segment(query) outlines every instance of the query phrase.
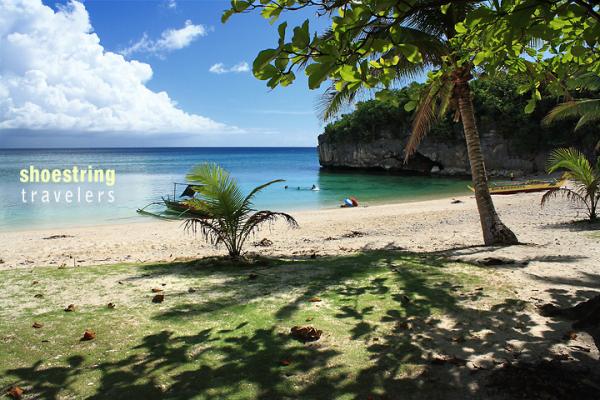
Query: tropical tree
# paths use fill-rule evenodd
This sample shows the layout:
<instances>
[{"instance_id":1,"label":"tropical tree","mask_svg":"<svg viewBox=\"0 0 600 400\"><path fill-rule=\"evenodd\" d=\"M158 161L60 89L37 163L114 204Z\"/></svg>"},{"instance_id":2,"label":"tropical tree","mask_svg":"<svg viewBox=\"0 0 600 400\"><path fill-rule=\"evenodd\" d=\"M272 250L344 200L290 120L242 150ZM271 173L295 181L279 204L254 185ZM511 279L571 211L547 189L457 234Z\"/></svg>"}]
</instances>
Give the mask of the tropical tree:
<instances>
[{"instance_id":1,"label":"tropical tree","mask_svg":"<svg viewBox=\"0 0 600 400\"><path fill-rule=\"evenodd\" d=\"M207 218L189 218L185 220L184 226L186 231L190 231L194 233L200 232L207 241L216 246L223 244L226 248L230 257L234 259L240 258L244 245L249 237L258 230L263 224L272 222L280 218L292 227L298 227L297 221L290 214L265 210L257 211L253 209L253 201L256 194L274 183L284 182L280 179L271 181L256 187L248 194L244 195L237 182L229 173L218 165L213 163L207 163L195 166L185 178L195 185L193 189L200 196L192 201L198 202L197 206L206 212L211 217Z\"/></svg>"},{"instance_id":2,"label":"tropical tree","mask_svg":"<svg viewBox=\"0 0 600 400\"><path fill-rule=\"evenodd\" d=\"M278 28L279 38L278 47L261 51L253 62L253 72L258 79L267 80L268 87L285 86L293 83L297 69L304 69L308 77L309 89L316 89L328 78L334 83L327 93L329 106L323 114L326 118L345 101L353 99L359 89L384 90L404 76L413 76L428 66L439 67L438 71L430 75L429 89L417 108L412 137L407 147L407 157L414 152L420 140L429 130L437 117L446 111L451 99L455 101L464 130L485 245L505 245L518 243L515 234L503 224L496 212L489 192L479 137L475 120L469 85L473 63L459 60L454 54L457 47L448 46L456 31L454 26L476 7L474 1L459 2L420 0L394 1L364 0L359 2L350 0L290 0L283 2L269 0L233 1L231 8L224 13L223 20L227 20L232 14L260 8L262 16L275 22L283 11L296 11L309 7L316 7L318 15L330 17L331 27L324 33L311 35L309 20L294 28L291 40L286 41L287 22L280 24Z\"/></svg>"},{"instance_id":3,"label":"tropical tree","mask_svg":"<svg viewBox=\"0 0 600 400\"><path fill-rule=\"evenodd\" d=\"M528 0L505 0L487 2L486 7L479 7L469 14L456 28L459 33L454 39L454 44L463 48L462 60L470 60L470 54L475 54L475 64L492 74L498 71L505 71L513 75L518 75L525 80L520 87L520 93L531 93L531 97L525 108L526 113L532 113L541 99L540 87L543 85L558 92L564 90L564 84L574 80L574 76L587 72L596 76L600 75L600 53L596 50L600 44L600 5L597 0L554 0L550 1Z\"/></svg>"},{"instance_id":4,"label":"tropical tree","mask_svg":"<svg viewBox=\"0 0 600 400\"><path fill-rule=\"evenodd\" d=\"M547 169L548 173L552 173L561 170L565 171L564 177L572 181L574 188L557 188L550 190L543 195L541 202L542 206L546 204L549 200L558 196L563 196L569 200L582 204L586 207L590 222L596 221L597 217L598 204L600 200L600 157L594 167L580 150L572 148L561 148L552 152L548 160L548 165Z\"/></svg>"}]
</instances>

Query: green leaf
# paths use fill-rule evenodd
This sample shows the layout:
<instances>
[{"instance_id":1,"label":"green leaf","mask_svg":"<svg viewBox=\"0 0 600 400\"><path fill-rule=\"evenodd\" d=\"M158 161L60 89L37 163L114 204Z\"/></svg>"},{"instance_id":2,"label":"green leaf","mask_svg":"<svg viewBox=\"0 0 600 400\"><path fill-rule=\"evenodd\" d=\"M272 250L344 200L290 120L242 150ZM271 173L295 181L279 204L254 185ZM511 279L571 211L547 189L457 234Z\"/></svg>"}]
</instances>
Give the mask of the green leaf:
<instances>
[{"instance_id":1,"label":"green leaf","mask_svg":"<svg viewBox=\"0 0 600 400\"><path fill-rule=\"evenodd\" d=\"M535 110L536 104L536 100L534 99L530 99L527 104L524 110L525 113L527 114L531 114Z\"/></svg>"},{"instance_id":2,"label":"green leaf","mask_svg":"<svg viewBox=\"0 0 600 400\"><path fill-rule=\"evenodd\" d=\"M477 66L483 62L487 54L484 52L478 52L474 58L473 60L473 64L476 66Z\"/></svg>"},{"instance_id":3,"label":"green leaf","mask_svg":"<svg viewBox=\"0 0 600 400\"><path fill-rule=\"evenodd\" d=\"M404 105L404 110L408 112L410 112L417 108L417 102L412 100L408 102Z\"/></svg>"},{"instance_id":4,"label":"green leaf","mask_svg":"<svg viewBox=\"0 0 600 400\"><path fill-rule=\"evenodd\" d=\"M292 39L292 43L296 48L301 49L305 49L310 43L309 20L306 20L301 27L294 28L294 34Z\"/></svg>"},{"instance_id":5,"label":"green leaf","mask_svg":"<svg viewBox=\"0 0 600 400\"><path fill-rule=\"evenodd\" d=\"M266 64L265 66L258 70L254 71L254 76L260 80L265 80L270 79L279 75L281 73L280 72L275 66L270 64Z\"/></svg>"},{"instance_id":6,"label":"green leaf","mask_svg":"<svg viewBox=\"0 0 600 400\"><path fill-rule=\"evenodd\" d=\"M279 40L279 46L282 47L285 41L285 35L287 26L287 22L283 22L278 26Z\"/></svg>"},{"instance_id":7,"label":"green leaf","mask_svg":"<svg viewBox=\"0 0 600 400\"><path fill-rule=\"evenodd\" d=\"M446 15L448 10L451 5L450 3L446 4L440 6L441 13L445 15L445 13Z\"/></svg>"},{"instance_id":8,"label":"green leaf","mask_svg":"<svg viewBox=\"0 0 600 400\"><path fill-rule=\"evenodd\" d=\"M396 46L408 60L409 61L413 63L419 63L423 61L421 54L419 50L416 46L409 44L399 44L401 45Z\"/></svg>"},{"instance_id":9,"label":"green leaf","mask_svg":"<svg viewBox=\"0 0 600 400\"><path fill-rule=\"evenodd\" d=\"M455 29L457 33L465 33L467 32L467 28L465 27L464 23L460 22L455 25Z\"/></svg>"},{"instance_id":10,"label":"green leaf","mask_svg":"<svg viewBox=\"0 0 600 400\"><path fill-rule=\"evenodd\" d=\"M261 11L261 16L266 19L269 19L269 21L272 25L277 20L283 9L283 8L279 6L275 3L270 3Z\"/></svg>"},{"instance_id":11,"label":"green leaf","mask_svg":"<svg viewBox=\"0 0 600 400\"><path fill-rule=\"evenodd\" d=\"M531 89L531 85L529 83L525 83L518 86L517 87L517 93L522 95L523 94L527 92Z\"/></svg>"},{"instance_id":12,"label":"green leaf","mask_svg":"<svg viewBox=\"0 0 600 400\"><path fill-rule=\"evenodd\" d=\"M226 23L231 16L235 13L235 11L231 9L227 9L229 10L224 11L222 15L221 20L222 23Z\"/></svg>"},{"instance_id":13,"label":"green leaf","mask_svg":"<svg viewBox=\"0 0 600 400\"><path fill-rule=\"evenodd\" d=\"M285 87L291 84L295 80L295 76L293 72L290 72L283 75L282 76L279 83L281 86Z\"/></svg>"},{"instance_id":14,"label":"green leaf","mask_svg":"<svg viewBox=\"0 0 600 400\"><path fill-rule=\"evenodd\" d=\"M289 59L286 54L281 53L275 60L275 66L280 70L284 70L288 64L289 63Z\"/></svg>"},{"instance_id":15,"label":"green leaf","mask_svg":"<svg viewBox=\"0 0 600 400\"><path fill-rule=\"evenodd\" d=\"M319 88L321 84L327 77L330 71L331 71L332 65L330 64L312 63L306 67L305 71L308 77L308 83L310 89L315 89Z\"/></svg>"},{"instance_id":16,"label":"green leaf","mask_svg":"<svg viewBox=\"0 0 600 400\"><path fill-rule=\"evenodd\" d=\"M339 73L342 80L346 82L355 82L360 80L360 76L358 72L355 67L356 66L349 65L345 65L340 69Z\"/></svg>"},{"instance_id":17,"label":"green leaf","mask_svg":"<svg viewBox=\"0 0 600 400\"><path fill-rule=\"evenodd\" d=\"M276 58L279 53L278 49L267 49L260 52L255 59L253 63L253 71L256 72L262 69L272 61Z\"/></svg>"},{"instance_id":18,"label":"green leaf","mask_svg":"<svg viewBox=\"0 0 600 400\"><path fill-rule=\"evenodd\" d=\"M234 12L239 13L243 12L244 11L249 7L251 3L249 1L239 0L232 0L231 3L231 7Z\"/></svg>"}]
</instances>

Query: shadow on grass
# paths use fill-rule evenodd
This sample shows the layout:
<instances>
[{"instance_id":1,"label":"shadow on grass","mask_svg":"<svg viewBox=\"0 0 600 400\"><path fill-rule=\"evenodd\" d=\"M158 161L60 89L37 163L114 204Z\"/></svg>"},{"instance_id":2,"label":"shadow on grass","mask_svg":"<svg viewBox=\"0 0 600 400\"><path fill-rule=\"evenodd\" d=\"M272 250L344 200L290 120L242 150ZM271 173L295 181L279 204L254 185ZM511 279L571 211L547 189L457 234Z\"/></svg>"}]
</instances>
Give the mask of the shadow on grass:
<instances>
[{"instance_id":1,"label":"shadow on grass","mask_svg":"<svg viewBox=\"0 0 600 400\"><path fill-rule=\"evenodd\" d=\"M375 251L351 256L322 258L315 260L275 260L242 268L225 264L215 265L209 261L142 266L143 276L154 277L172 274L203 279L212 283L192 299L181 296L181 302L160 310L150 317L160 327L158 332L145 335L128 351L111 359L94 360L93 372L100 375L100 382L86 398L171 399L218 399L231 398L266 399L366 399L507 398L507 388L486 385L487 380L493 378L498 365L534 361L547 354L550 344L558 342L568 326L560 321L550 321L548 330L536 335L531 332L534 322L524 311L528 305L524 301L508 298L484 308L476 308L472 302L485 298L487 289L478 288L466 277L462 280L447 272L448 261L435 255L418 255L388 251ZM30 391L43 398L59 398L60 390L70 388L86 370L80 367L84 358L76 358L71 367L40 368L40 363L6 372L30 387ZM331 327L318 342L300 343L289 337L289 328L311 298L322 296L331 315L312 323ZM233 310L244 320L230 329L203 328L192 334L175 334L169 325L199 320L203 317L222 318ZM273 306L265 315L243 313L248 304L267 304ZM281 305L270 300L284 295L290 300ZM589 355L582 353L577 361L592 361ZM466 362L472 356L482 356L478 361ZM250 272L258 276L254 281L247 278Z\"/></svg>"}]
</instances>

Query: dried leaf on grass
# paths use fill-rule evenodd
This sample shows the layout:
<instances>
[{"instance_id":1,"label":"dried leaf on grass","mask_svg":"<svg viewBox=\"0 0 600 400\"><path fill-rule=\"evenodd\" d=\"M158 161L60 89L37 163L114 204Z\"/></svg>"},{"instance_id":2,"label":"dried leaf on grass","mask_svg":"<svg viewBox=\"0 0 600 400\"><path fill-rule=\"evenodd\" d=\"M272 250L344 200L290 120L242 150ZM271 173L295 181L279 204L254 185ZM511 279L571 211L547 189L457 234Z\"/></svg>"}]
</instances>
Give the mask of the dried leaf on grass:
<instances>
[{"instance_id":1,"label":"dried leaf on grass","mask_svg":"<svg viewBox=\"0 0 600 400\"><path fill-rule=\"evenodd\" d=\"M314 341L319 340L322 334L322 330L318 330L311 326L295 326L291 328L291 336L295 339L304 342Z\"/></svg>"},{"instance_id":2,"label":"dried leaf on grass","mask_svg":"<svg viewBox=\"0 0 600 400\"><path fill-rule=\"evenodd\" d=\"M93 331L88 329L86 330L85 330L82 338L80 339L83 341L88 341L92 340L96 338L96 333Z\"/></svg>"},{"instance_id":3,"label":"dried leaf on grass","mask_svg":"<svg viewBox=\"0 0 600 400\"><path fill-rule=\"evenodd\" d=\"M163 302L165 297L164 294L158 294L154 296L152 300L153 303L161 303Z\"/></svg>"},{"instance_id":4,"label":"dried leaf on grass","mask_svg":"<svg viewBox=\"0 0 600 400\"><path fill-rule=\"evenodd\" d=\"M63 310L66 312L71 312L75 311L76 308L74 304L70 304Z\"/></svg>"},{"instance_id":5,"label":"dried leaf on grass","mask_svg":"<svg viewBox=\"0 0 600 400\"><path fill-rule=\"evenodd\" d=\"M34 322L32 326L33 328L38 329L43 327L44 326L43 324L38 322Z\"/></svg>"},{"instance_id":6,"label":"dried leaf on grass","mask_svg":"<svg viewBox=\"0 0 600 400\"><path fill-rule=\"evenodd\" d=\"M21 399L23 395L24 392L22 388L18 386L14 386L10 388L7 393L8 395L9 396L14 399Z\"/></svg>"}]
</instances>

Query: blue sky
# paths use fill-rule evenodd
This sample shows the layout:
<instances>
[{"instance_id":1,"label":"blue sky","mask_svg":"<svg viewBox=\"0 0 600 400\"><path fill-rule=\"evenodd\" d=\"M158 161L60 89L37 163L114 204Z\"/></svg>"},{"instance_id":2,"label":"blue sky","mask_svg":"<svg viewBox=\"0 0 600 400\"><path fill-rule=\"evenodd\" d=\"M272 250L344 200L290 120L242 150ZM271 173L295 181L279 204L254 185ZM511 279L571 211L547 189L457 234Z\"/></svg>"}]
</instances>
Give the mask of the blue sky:
<instances>
[{"instance_id":1,"label":"blue sky","mask_svg":"<svg viewBox=\"0 0 600 400\"><path fill-rule=\"evenodd\" d=\"M31 41L39 43L33 51L43 53L45 40L64 41L47 50L48 61L41 65L24 56L30 49L20 42L12 53L0 53L0 76L12 74L23 81L5 82L12 103L5 107L4 125L0 132L0 147L189 146L316 146L316 136L324 129L315 114L315 102L321 91L309 91L303 72L297 75L297 81L290 87L271 90L245 70L244 63L250 64L259 50L275 46L277 24L271 25L256 13L233 16L227 24L221 24L220 17L229 2L216 0L191 1L175 0L140 1L111 1L89 0L76 10L69 3L43 0L43 4L56 13L15 14L15 22L4 37L6 44L16 33L35 35L26 31L31 19L40 26L48 26L40 15L55 22L58 29ZM119 87L119 77L94 77L93 74L109 74L114 62L107 60L99 67L94 60L100 57L92 44L69 52L69 47L89 38L91 32L96 34L105 53L125 54L125 60L113 65L117 72L119 67L130 71L133 60L150 65L132 73L131 83L123 82L123 91ZM113 116L138 98L145 105L145 88L149 89L147 106L141 105L133 123ZM176 45L164 44L169 32L186 28L195 29L192 40ZM70 32L79 29L85 22L86 12L93 31L69 39ZM165 97L157 94L164 91L170 102L165 117L150 123L160 112ZM169 123L184 111L186 124L170 130ZM66 100L76 105L87 102L76 115L64 109ZM94 94L96 85L100 87L111 86L104 99L98 100ZM221 71L237 66L241 72L214 73L209 71L214 65L221 63ZM298 23L311 14L284 16L291 24ZM26 91L27 85L39 88L41 79L45 95L31 95L33 89ZM141 132L144 120L153 127L162 126L153 133ZM72 70L73 78L63 81L57 70ZM38 0L8 0L29 8ZM106 101L121 99L123 103L118 110ZM108 113L107 121L119 120L111 127L112 122L98 123ZM72 85L64 94L58 93L66 85ZM80 99L76 98L83 91L91 91ZM93 55L82 59L88 48ZM138 92L126 93L135 85ZM79 60L70 60L75 51ZM66 19L56 20L61 12ZM48 92L49 100L40 101ZM6 60L24 57L12 63ZM30 71L42 69L37 75ZM155 110L149 115L145 109ZM148 80L150 68L153 76ZM130 100L121 96L134 96ZM76 28L65 26L74 23ZM195 132L187 133L188 127Z\"/></svg>"}]
</instances>

